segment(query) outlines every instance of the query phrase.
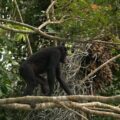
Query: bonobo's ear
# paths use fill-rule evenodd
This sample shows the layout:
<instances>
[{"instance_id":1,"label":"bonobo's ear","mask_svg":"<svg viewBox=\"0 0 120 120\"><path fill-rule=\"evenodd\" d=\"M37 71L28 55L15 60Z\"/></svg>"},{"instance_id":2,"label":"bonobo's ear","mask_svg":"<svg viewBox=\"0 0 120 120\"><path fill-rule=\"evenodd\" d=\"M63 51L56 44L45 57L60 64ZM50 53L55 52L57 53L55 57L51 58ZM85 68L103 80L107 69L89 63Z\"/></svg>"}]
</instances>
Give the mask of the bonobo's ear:
<instances>
[{"instance_id":1,"label":"bonobo's ear","mask_svg":"<svg viewBox=\"0 0 120 120\"><path fill-rule=\"evenodd\" d=\"M62 42L60 45L60 46L65 47L65 42Z\"/></svg>"},{"instance_id":2,"label":"bonobo's ear","mask_svg":"<svg viewBox=\"0 0 120 120\"><path fill-rule=\"evenodd\" d=\"M68 45L64 42L63 42L59 45L62 47L64 47L67 51L69 49Z\"/></svg>"},{"instance_id":3,"label":"bonobo's ear","mask_svg":"<svg viewBox=\"0 0 120 120\"><path fill-rule=\"evenodd\" d=\"M66 48L65 42L63 42L59 44L58 48L60 49L61 53L66 55L67 53L67 46Z\"/></svg>"}]
</instances>

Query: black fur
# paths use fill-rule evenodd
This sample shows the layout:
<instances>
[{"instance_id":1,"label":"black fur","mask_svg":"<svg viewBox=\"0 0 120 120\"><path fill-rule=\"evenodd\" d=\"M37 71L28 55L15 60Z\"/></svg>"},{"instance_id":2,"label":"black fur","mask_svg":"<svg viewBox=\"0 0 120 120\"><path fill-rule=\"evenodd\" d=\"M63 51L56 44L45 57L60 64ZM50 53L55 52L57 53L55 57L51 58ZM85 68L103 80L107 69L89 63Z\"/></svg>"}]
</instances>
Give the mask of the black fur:
<instances>
[{"instance_id":1,"label":"black fur","mask_svg":"<svg viewBox=\"0 0 120 120\"><path fill-rule=\"evenodd\" d=\"M27 86L24 92L24 95L31 95L35 87L39 84L41 84L42 92L46 95L51 95L53 93L54 89L55 77L58 80L61 86L65 91L68 95L70 95L72 94L67 85L61 78L60 72L60 62L63 63L64 63L66 58L67 52L66 47L62 46L57 46L59 47L55 47L43 48L39 51L31 56L25 61L21 64L20 69L20 74L26 82ZM39 75L43 73L47 73L47 79L43 78L43 77Z\"/></svg>"}]
</instances>

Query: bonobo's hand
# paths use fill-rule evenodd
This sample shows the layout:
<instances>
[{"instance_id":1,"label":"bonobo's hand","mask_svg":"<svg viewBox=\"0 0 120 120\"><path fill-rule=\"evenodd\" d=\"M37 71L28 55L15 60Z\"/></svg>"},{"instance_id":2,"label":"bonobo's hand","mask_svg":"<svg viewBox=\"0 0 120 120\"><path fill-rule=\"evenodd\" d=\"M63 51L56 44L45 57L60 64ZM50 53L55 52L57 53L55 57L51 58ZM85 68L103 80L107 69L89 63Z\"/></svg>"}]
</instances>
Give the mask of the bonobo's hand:
<instances>
[{"instance_id":1,"label":"bonobo's hand","mask_svg":"<svg viewBox=\"0 0 120 120\"><path fill-rule=\"evenodd\" d=\"M50 91L49 86L48 84L43 85L45 86L41 86L42 93L46 96L49 96Z\"/></svg>"}]
</instances>

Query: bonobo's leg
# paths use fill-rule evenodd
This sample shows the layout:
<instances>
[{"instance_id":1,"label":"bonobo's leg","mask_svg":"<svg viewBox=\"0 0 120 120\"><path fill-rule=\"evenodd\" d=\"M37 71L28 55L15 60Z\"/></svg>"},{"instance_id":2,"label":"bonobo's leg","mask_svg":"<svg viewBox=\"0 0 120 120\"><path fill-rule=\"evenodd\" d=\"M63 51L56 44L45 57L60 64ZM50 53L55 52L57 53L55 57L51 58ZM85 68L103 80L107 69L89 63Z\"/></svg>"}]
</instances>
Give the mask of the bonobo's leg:
<instances>
[{"instance_id":1,"label":"bonobo's leg","mask_svg":"<svg viewBox=\"0 0 120 120\"><path fill-rule=\"evenodd\" d=\"M65 83L61 78L61 77L60 73L61 75L60 70L60 66L58 65L56 69L56 79L59 81L60 85L68 95L72 95L72 93L69 88L68 89L67 83Z\"/></svg>"},{"instance_id":2,"label":"bonobo's leg","mask_svg":"<svg viewBox=\"0 0 120 120\"><path fill-rule=\"evenodd\" d=\"M29 82L26 83L27 85L25 89L23 94L24 96L29 95L31 95L35 87L32 83L27 83Z\"/></svg>"},{"instance_id":3,"label":"bonobo's leg","mask_svg":"<svg viewBox=\"0 0 120 120\"><path fill-rule=\"evenodd\" d=\"M53 66L49 67L49 68L47 72L47 76L49 87L50 90L48 95L51 96L51 94L52 94L54 90L55 78L55 70L54 66Z\"/></svg>"},{"instance_id":4,"label":"bonobo's leg","mask_svg":"<svg viewBox=\"0 0 120 120\"><path fill-rule=\"evenodd\" d=\"M47 95L51 96L51 94L52 94L54 90L55 79L55 75L54 72L55 74L54 70L50 70L52 71L48 71L47 74L49 87L50 91L49 89L49 94Z\"/></svg>"},{"instance_id":5,"label":"bonobo's leg","mask_svg":"<svg viewBox=\"0 0 120 120\"><path fill-rule=\"evenodd\" d=\"M43 94L47 96L48 96L50 91L47 79L46 79L43 77L39 75L39 79L38 84L40 80L41 81L42 79L43 83L41 84L40 82L41 86L41 89Z\"/></svg>"},{"instance_id":6,"label":"bonobo's leg","mask_svg":"<svg viewBox=\"0 0 120 120\"><path fill-rule=\"evenodd\" d=\"M38 78L36 76L33 70L32 65L29 64L25 62L21 65L20 70L20 74L25 81L27 85L23 94L26 95L31 95L34 89L37 85Z\"/></svg>"}]
</instances>

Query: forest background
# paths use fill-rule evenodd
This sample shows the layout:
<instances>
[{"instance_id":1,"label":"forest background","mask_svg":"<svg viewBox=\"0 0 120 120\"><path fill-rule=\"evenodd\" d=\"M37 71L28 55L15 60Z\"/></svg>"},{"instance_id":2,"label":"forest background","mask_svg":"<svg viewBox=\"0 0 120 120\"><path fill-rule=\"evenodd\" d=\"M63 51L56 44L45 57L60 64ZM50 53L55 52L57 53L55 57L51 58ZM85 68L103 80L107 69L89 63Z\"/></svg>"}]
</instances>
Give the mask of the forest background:
<instances>
[{"instance_id":1,"label":"forest background","mask_svg":"<svg viewBox=\"0 0 120 120\"><path fill-rule=\"evenodd\" d=\"M56 1L50 0L0 0L0 99L0 120L61 120L85 119L94 120L115 120L120 118L120 58L119 60L120 54L120 0L59 0ZM31 98L27 97L18 99L24 88L25 84L19 75L19 65L30 55L34 53L43 47L54 46L58 45L62 42L65 42L67 47L69 48L68 53L68 62L64 65L62 65L63 78L66 80L76 96L72 95L70 100L67 96L65 101L64 98L57 98L58 95L64 96L66 95L57 83L56 84L54 96L61 101L55 101L45 97L41 98L36 98L41 100L42 98L45 103L45 107L44 108L41 102L41 108L39 107L33 110L28 104L23 104L25 100L30 102L30 99L35 101L35 97ZM15 97L12 102L6 99L7 98ZM38 89L37 95L41 95L39 87ZM74 102L74 100L79 99L79 102ZM19 102L15 104L18 100ZM42 110L37 110L42 108ZM94 97L90 97L90 95ZM100 98L96 97L99 96Z\"/></svg>"}]
</instances>

